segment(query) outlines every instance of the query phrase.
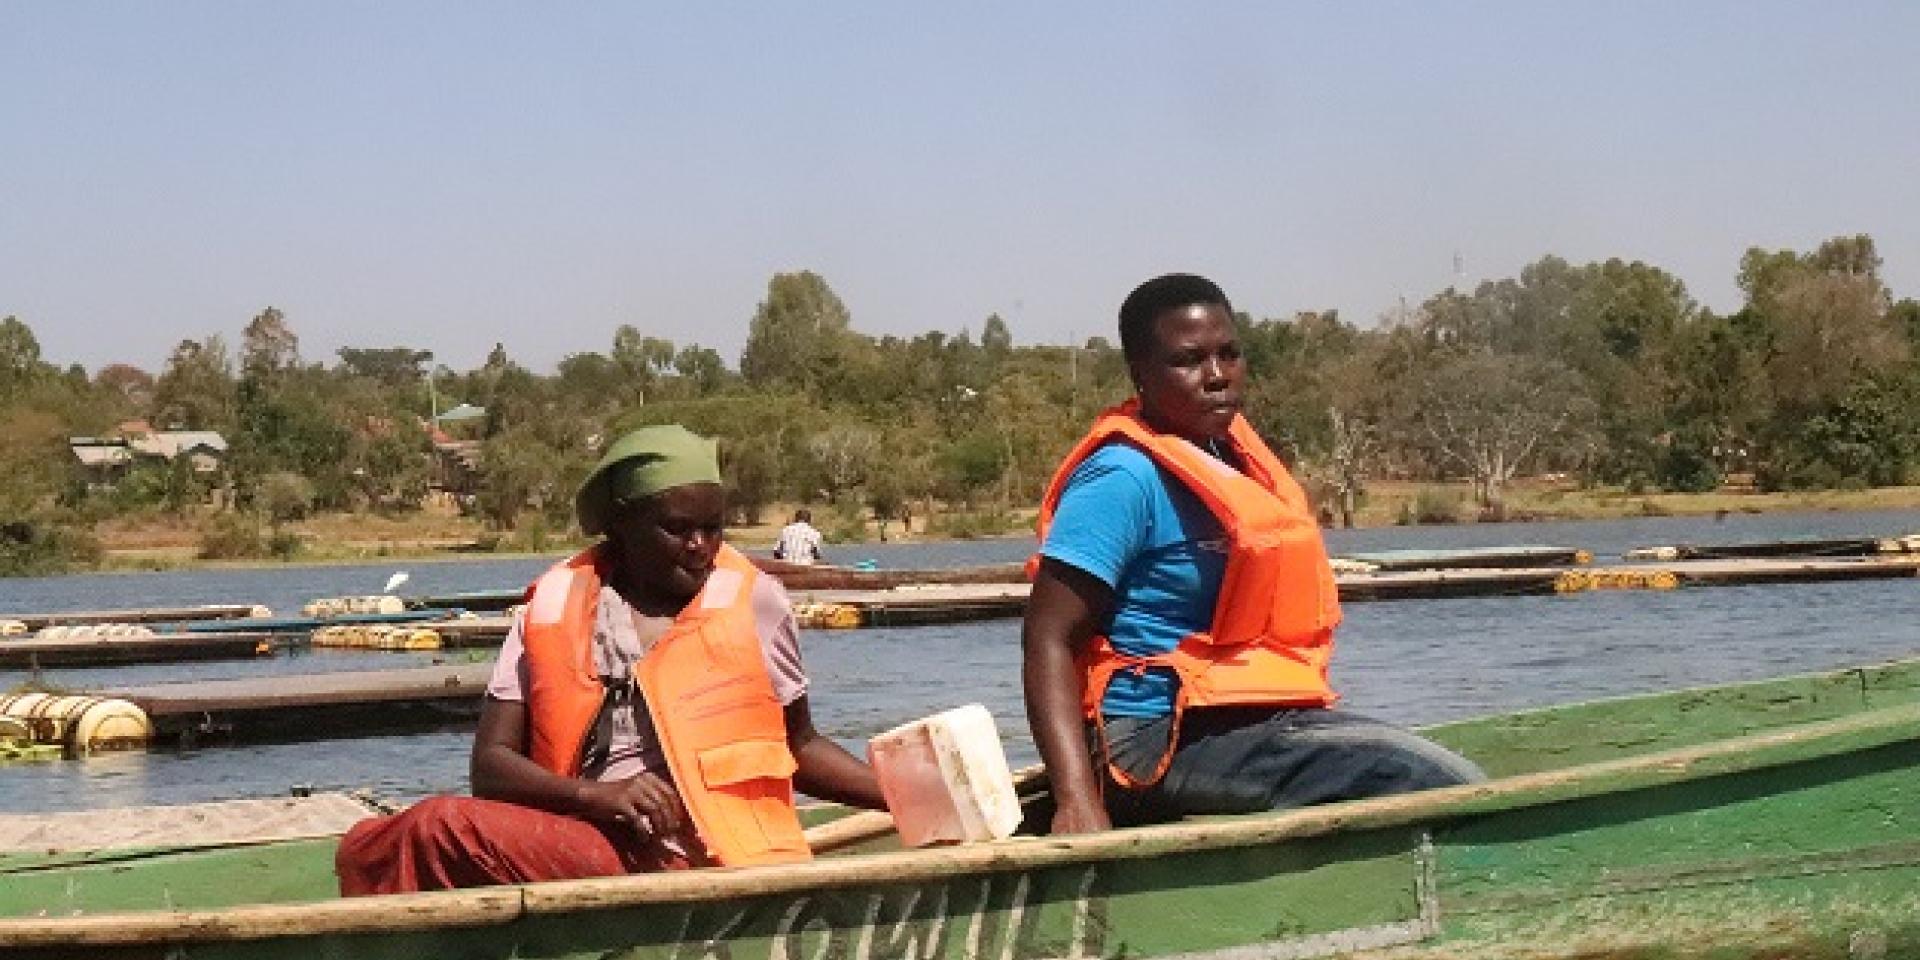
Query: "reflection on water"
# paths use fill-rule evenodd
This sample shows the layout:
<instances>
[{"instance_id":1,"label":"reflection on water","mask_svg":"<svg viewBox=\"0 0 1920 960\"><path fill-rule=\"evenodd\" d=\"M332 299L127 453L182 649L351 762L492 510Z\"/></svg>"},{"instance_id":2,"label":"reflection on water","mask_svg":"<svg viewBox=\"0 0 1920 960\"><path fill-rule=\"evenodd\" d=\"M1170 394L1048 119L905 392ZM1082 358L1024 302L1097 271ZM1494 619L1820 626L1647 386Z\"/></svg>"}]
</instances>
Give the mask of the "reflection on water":
<instances>
[{"instance_id":1,"label":"reflection on water","mask_svg":"<svg viewBox=\"0 0 1920 960\"><path fill-rule=\"evenodd\" d=\"M1355 604L1348 608L1333 675L1346 707L1405 723L1426 723L1517 708L1886 660L1920 651L1920 582L1873 581L1781 587L1717 588L1667 593L1599 592L1573 596ZM444 732L340 741L102 756L84 761L0 767L0 811L61 810L283 794L296 783L322 790L366 787L400 799L465 787L468 732ZM905 719L976 701L995 714L1014 763L1032 762L1018 684L1017 620L921 628L808 633L804 640L816 724L859 753L866 738ZM80 609L248 601L290 611L311 597L377 591L394 569L407 569L421 593L504 587L527 580L545 565L539 560L514 560L85 576L0 582L0 610ZM1328 537L1335 551L1538 543L1583 547L1605 555L1648 544L1887 534L1920 530L1920 510L1891 513L1736 516L1718 524L1710 518L1338 531ZM87 689L180 679L379 669L431 662L438 654L308 651L258 660L49 672L52 682ZM847 558L873 557L886 567L918 567L1017 560L1031 548L1027 541L1013 539L937 545L877 545L841 548ZM15 685L24 675L0 671L0 688Z\"/></svg>"}]
</instances>

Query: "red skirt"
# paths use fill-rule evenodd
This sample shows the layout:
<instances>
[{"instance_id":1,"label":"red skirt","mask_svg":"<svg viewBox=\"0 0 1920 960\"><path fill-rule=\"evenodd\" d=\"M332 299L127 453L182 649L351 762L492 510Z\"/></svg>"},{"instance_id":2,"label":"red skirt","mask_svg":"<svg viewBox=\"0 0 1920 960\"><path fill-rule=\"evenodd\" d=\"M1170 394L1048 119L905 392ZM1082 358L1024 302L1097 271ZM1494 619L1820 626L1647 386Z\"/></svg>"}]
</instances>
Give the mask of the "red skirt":
<instances>
[{"instance_id":1,"label":"red skirt","mask_svg":"<svg viewBox=\"0 0 1920 960\"><path fill-rule=\"evenodd\" d=\"M342 896L409 892L687 869L687 858L638 833L624 836L577 818L511 803L470 797L440 796L428 798L398 814L359 821L344 835L335 858Z\"/></svg>"}]
</instances>

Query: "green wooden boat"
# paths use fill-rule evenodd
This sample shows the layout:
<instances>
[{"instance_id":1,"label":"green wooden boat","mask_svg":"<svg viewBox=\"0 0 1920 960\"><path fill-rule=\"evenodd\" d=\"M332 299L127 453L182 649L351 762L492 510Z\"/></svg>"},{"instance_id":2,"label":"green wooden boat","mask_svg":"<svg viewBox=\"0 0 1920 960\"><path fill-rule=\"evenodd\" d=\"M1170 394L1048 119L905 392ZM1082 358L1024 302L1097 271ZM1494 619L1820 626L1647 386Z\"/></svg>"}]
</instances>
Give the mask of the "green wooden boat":
<instances>
[{"instance_id":1,"label":"green wooden boat","mask_svg":"<svg viewBox=\"0 0 1920 960\"><path fill-rule=\"evenodd\" d=\"M1201 820L1080 837L1033 838L927 851L886 851L884 837L801 865L616 878L343 901L333 896L330 837L0 857L0 953L94 957L576 957L672 960L1266 960L1333 955L1385 958L1920 957L1920 659L1872 667L1530 711L1433 727L1427 733L1477 759L1496 778L1486 784L1271 814ZM856 836L863 815L830 810L824 830Z\"/></svg>"}]
</instances>

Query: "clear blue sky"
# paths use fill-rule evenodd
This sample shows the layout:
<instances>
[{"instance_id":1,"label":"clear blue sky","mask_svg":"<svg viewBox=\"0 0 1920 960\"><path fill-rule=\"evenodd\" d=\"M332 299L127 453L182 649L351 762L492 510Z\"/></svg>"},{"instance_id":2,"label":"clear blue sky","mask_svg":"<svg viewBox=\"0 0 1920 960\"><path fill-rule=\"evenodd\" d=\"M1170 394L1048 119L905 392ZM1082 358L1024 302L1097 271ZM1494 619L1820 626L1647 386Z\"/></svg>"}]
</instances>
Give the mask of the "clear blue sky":
<instances>
[{"instance_id":1,"label":"clear blue sky","mask_svg":"<svg viewBox=\"0 0 1920 960\"><path fill-rule=\"evenodd\" d=\"M1868 232L1878 240L1896 295L1920 295L1920 3L896 4L18 3L0 7L0 312L27 320L54 362L132 362L156 371L179 338L237 331L266 304L281 307L313 360L343 345L423 347L456 368L476 365L494 341L537 370L572 352L607 349L615 325L716 348L733 364L771 273L808 268L824 274L867 334L973 330L997 310L1022 344L1109 334L1116 303L1138 279L1176 268L1210 273L1258 317L1331 307L1362 323L1452 283L1457 251L1468 283L1512 274L1538 256L1642 258L1671 270L1709 307L1734 309L1736 260L1748 245L1809 249L1827 235Z\"/></svg>"}]
</instances>

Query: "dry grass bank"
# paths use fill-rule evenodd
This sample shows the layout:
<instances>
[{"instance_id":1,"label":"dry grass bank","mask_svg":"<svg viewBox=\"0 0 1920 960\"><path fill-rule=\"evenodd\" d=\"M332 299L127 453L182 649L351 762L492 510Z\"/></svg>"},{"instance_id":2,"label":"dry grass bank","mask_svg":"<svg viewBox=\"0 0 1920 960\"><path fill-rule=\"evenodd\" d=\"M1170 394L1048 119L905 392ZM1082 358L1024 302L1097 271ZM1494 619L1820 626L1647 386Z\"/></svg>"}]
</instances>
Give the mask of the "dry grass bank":
<instances>
[{"instance_id":1,"label":"dry grass bank","mask_svg":"<svg viewBox=\"0 0 1920 960\"><path fill-rule=\"evenodd\" d=\"M1853 490L1811 491L1763 493L1741 487L1727 487L1707 493L1631 493L1619 488L1581 488L1571 483L1532 479L1516 483L1507 491L1506 504L1510 520L1574 520L1656 516L1692 516L1725 513L1754 513L1920 509L1920 485ZM1454 504L1457 522L1474 522L1478 513L1468 484L1382 482L1372 485L1355 519L1358 526L1384 526L1399 523L1407 516L1418 516L1420 506L1441 502Z\"/></svg>"}]
</instances>

